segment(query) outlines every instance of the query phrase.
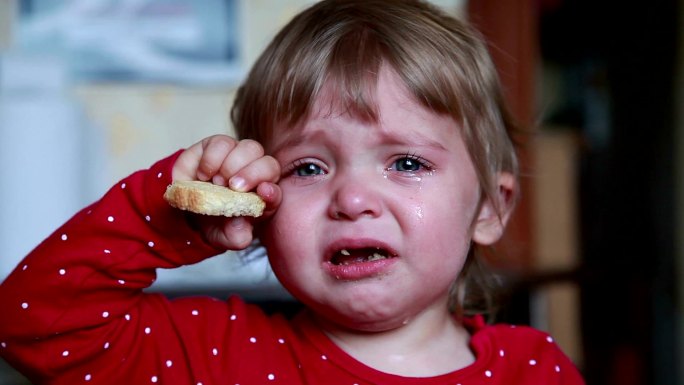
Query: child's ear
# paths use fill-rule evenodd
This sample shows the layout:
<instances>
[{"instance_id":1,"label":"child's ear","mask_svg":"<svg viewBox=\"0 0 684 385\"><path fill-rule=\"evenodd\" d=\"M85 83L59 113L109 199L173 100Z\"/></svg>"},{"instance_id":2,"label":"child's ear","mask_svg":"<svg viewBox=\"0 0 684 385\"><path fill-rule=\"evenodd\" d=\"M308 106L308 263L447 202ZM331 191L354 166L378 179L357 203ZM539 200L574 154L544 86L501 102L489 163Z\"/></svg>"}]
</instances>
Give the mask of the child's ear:
<instances>
[{"instance_id":1,"label":"child's ear","mask_svg":"<svg viewBox=\"0 0 684 385\"><path fill-rule=\"evenodd\" d=\"M513 174L506 172L500 172L497 177L497 192L495 196L491 197L484 197L478 214L474 222L473 241L481 245L491 245L500 239L503 234L506 225L513 210L515 193L517 186L516 179ZM497 200L496 204L492 203L493 198Z\"/></svg>"}]
</instances>

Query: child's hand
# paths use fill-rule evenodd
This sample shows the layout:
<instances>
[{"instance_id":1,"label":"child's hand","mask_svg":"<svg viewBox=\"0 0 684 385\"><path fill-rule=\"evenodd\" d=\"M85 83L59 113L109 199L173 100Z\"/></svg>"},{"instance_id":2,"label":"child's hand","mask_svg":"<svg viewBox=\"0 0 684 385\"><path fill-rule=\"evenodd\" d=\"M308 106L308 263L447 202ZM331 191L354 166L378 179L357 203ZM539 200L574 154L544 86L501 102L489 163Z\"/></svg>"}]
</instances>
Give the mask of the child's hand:
<instances>
[{"instance_id":1,"label":"child's hand","mask_svg":"<svg viewBox=\"0 0 684 385\"><path fill-rule=\"evenodd\" d=\"M267 218L276 210L281 200L281 190L276 183L280 176L280 165L273 157L264 155L264 149L258 142L251 140L238 141L228 136L218 135L206 138L190 147L180 155L173 168L173 180L193 180L210 181L218 185L227 186L236 191L244 192L254 190L267 204L262 218ZM216 246L234 250L245 249L253 240L253 226L251 218L238 217L234 218L216 217L198 215L194 218L208 241Z\"/></svg>"}]
</instances>

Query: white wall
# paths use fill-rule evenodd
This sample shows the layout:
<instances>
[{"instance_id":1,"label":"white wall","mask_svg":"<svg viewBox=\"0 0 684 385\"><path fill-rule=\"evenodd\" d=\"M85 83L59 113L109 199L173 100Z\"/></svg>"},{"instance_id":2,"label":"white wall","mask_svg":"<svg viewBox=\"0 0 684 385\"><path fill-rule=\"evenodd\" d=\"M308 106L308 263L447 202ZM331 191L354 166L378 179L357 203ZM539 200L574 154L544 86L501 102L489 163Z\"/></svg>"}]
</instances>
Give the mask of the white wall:
<instances>
[{"instance_id":1,"label":"white wall","mask_svg":"<svg viewBox=\"0 0 684 385\"><path fill-rule=\"evenodd\" d=\"M157 160L208 135L231 132L228 115L234 87L187 87L158 84L92 84L76 85L69 78L64 64L58 57L14 52L10 38L3 36L1 40L0 76L0 281L4 278L23 256L79 209L96 199L118 180L136 170L147 167ZM312 0L239 0L241 52L244 68L248 68L278 29ZM233 282L238 285L272 285L274 281L263 261L245 266L230 256L223 256L186 268L160 272L157 287L212 286ZM463 7L463 0L440 0L434 2L456 13ZM2 20L11 20L6 15L12 12L14 1L2 3ZM2 29L10 31L5 22Z\"/></svg>"},{"instance_id":2,"label":"white wall","mask_svg":"<svg viewBox=\"0 0 684 385\"><path fill-rule=\"evenodd\" d=\"M99 166L98 162L89 159L84 142L89 141L91 150L98 146L98 141L87 133L88 124L79 106L68 97L69 91L65 73L59 61L41 57L4 54L0 63L0 182L0 280L4 277L24 255L93 196L97 179L83 177L91 174L87 168Z\"/></svg>"}]
</instances>

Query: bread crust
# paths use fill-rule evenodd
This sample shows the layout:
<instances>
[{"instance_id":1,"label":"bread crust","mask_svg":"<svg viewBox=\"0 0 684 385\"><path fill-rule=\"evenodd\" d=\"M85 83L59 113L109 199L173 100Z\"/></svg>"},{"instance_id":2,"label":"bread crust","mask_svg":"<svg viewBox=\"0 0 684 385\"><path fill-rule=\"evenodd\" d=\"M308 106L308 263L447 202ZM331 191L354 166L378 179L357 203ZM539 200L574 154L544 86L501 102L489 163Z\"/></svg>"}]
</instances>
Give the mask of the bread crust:
<instances>
[{"instance_id":1,"label":"bread crust","mask_svg":"<svg viewBox=\"0 0 684 385\"><path fill-rule=\"evenodd\" d=\"M213 184L208 182L196 181L176 181L167 187L164 198L170 205L176 208L200 214L216 216L224 216L228 217L245 216L258 217L262 215L265 207L265 203L257 194L250 192L236 192L226 187Z\"/></svg>"}]
</instances>

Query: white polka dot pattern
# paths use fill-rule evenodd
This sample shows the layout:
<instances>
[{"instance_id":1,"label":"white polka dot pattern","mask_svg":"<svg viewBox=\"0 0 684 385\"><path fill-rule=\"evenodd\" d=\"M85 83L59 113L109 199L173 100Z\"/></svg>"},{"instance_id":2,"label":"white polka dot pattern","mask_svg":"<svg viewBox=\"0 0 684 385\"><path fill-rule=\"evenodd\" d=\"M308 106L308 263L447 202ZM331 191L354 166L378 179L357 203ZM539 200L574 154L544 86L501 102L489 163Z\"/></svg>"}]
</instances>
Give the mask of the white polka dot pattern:
<instances>
[{"instance_id":1,"label":"white polka dot pattern","mask_svg":"<svg viewBox=\"0 0 684 385\"><path fill-rule=\"evenodd\" d=\"M93 206L92 217L81 215L53 235L42 255L33 256L16 271L16 281L24 281L23 286L11 286L12 297L4 295L10 290L0 292L0 302L6 297L2 311L12 312L12 317L30 324L35 314L50 314L49 323L59 338L48 338L41 342L50 356L55 372L72 370L66 377L80 382L107 383L104 374L119 374L123 379L134 373L140 374L129 383L153 383L209 385L217 377L220 383L237 385L251 383L295 384L292 379L308 376L317 371L323 376L313 383L360 385L367 383L352 372L362 366L346 368L335 349L323 349L324 344L315 344L290 330L282 318L278 324L262 314L244 310L244 304L236 300L222 301L163 302L163 306L149 305L153 300L137 286L153 281L153 267L199 260L208 254L207 247L194 232L180 233L175 241L159 238L164 226L180 227L159 210L166 207L161 200L151 205L144 201L150 195L142 195L141 180L131 177L107 194L114 194ZM516 373L543 373L548 377L566 378L574 369L560 359L553 338L545 334L535 334L531 343L511 342L513 337L529 331L523 325L497 328L498 337L484 354L489 360L469 373L468 379L453 376L452 385L536 384L532 380L502 382L508 375L507 368L515 367ZM240 356L241 365L255 365L242 371L253 373L254 378L237 380L230 378L231 357ZM5 335L0 327L2 356L10 354L28 340ZM55 301L37 297L31 285L50 280L51 298L60 298ZM166 245L193 244L190 239L197 239L193 247L182 247L182 256L171 255ZM148 182L155 177L161 179L164 174L158 170L145 174ZM73 292L75 287L95 291L80 295ZM162 192L166 180L155 181ZM98 290L107 293L100 298L92 294ZM88 239L94 232L103 238ZM552 381L545 378L544 384L558 385ZM530 346L541 347L541 351L531 350ZM71 312L64 314L66 302ZM148 223L155 218L154 228Z\"/></svg>"}]
</instances>

